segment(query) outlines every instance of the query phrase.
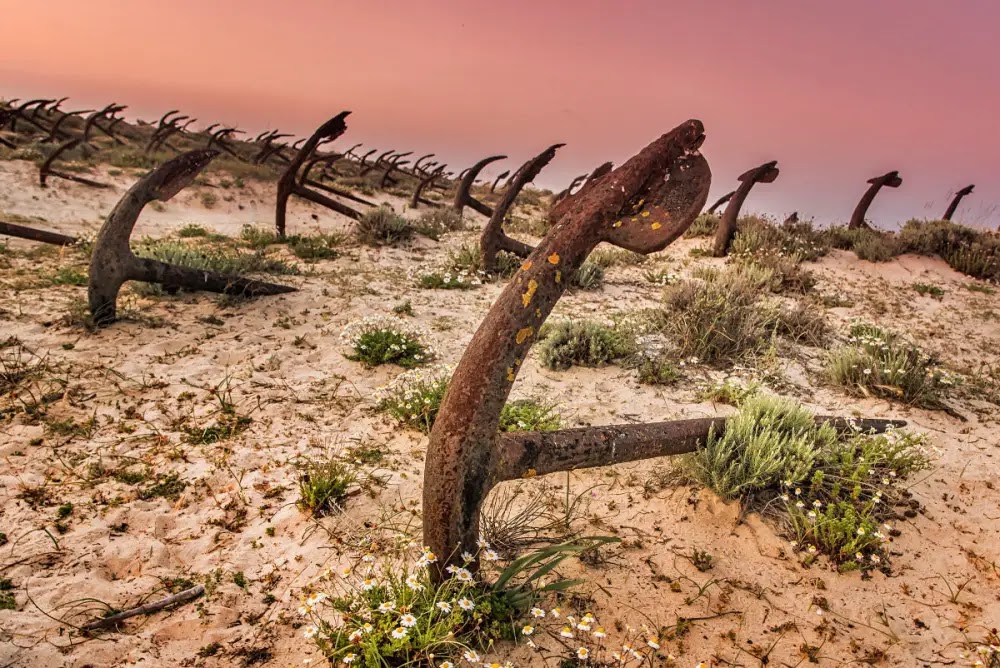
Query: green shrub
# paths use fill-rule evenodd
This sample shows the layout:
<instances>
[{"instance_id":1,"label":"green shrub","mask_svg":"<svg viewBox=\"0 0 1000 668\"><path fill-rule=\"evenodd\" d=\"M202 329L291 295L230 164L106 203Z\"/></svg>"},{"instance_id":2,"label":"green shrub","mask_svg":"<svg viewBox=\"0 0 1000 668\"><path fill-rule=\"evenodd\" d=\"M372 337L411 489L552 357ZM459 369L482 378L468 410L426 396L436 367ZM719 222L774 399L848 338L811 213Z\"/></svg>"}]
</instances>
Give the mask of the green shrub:
<instances>
[{"instance_id":1,"label":"green shrub","mask_svg":"<svg viewBox=\"0 0 1000 668\"><path fill-rule=\"evenodd\" d=\"M793 304L783 307L779 312L776 319L776 333L796 343L801 343L811 346L821 346L829 339L831 332L830 324L825 312L819 303L797 299Z\"/></svg>"},{"instance_id":2,"label":"green shrub","mask_svg":"<svg viewBox=\"0 0 1000 668\"><path fill-rule=\"evenodd\" d=\"M455 273L445 270L418 275L418 286L425 289L448 289L467 290L478 286L482 283L478 276L461 271Z\"/></svg>"},{"instance_id":3,"label":"green shrub","mask_svg":"<svg viewBox=\"0 0 1000 668\"><path fill-rule=\"evenodd\" d=\"M760 350L768 343L775 319L775 309L760 300L774 274L750 265L730 265L723 270L705 269L697 272L704 280L689 279L667 288L664 295L664 308L658 320L659 328L677 347L682 357L696 357L705 362L712 363L732 360Z\"/></svg>"},{"instance_id":4,"label":"green shrub","mask_svg":"<svg viewBox=\"0 0 1000 668\"><path fill-rule=\"evenodd\" d=\"M672 272L667 268L661 268L659 269L648 269L643 272L643 276L647 281L656 285L665 286L674 284L680 281L681 277L677 274Z\"/></svg>"},{"instance_id":5,"label":"green shrub","mask_svg":"<svg viewBox=\"0 0 1000 668\"><path fill-rule=\"evenodd\" d=\"M414 225L417 232L436 241L445 233L466 229L461 215L452 208L448 207L442 207L428 210L422 213Z\"/></svg>"},{"instance_id":6,"label":"green shrub","mask_svg":"<svg viewBox=\"0 0 1000 668\"><path fill-rule=\"evenodd\" d=\"M454 367L446 365L435 365L424 369L417 369L400 374L387 385L377 390L375 394L376 410L387 413L401 424L429 433L441 404Z\"/></svg>"},{"instance_id":7,"label":"green shrub","mask_svg":"<svg viewBox=\"0 0 1000 668\"><path fill-rule=\"evenodd\" d=\"M450 252L447 266L447 270L453 273L463 273L488 278L483 271L479 244L465 243L456 250ZM501 250L497 255L496 269L495 276L501 278L509 278L522 266L523 260L514 254Z\"/></svg>"},{"instance_id":8,"label":"green shrub","mask_svg":"<svg viewBox=\"0 0 1000 668\"><path fill-rule=\"evenodd\" d=\"M911 286L918 294L927 295L939 300L943 298L945 291L939 287L934 285L921 283L915 283Z\"/></svg>"},{"instance_id":9,"label":"green shrub","mask_svg":"<svg viewBox=\"0 0 1000 668\"><path fill-rule=\"evenodd\" d=\"M572 287L584 290L594 290L599 289L603 284L605 270L601 266L591 262L588 260L583 263L573 275L570 281Z\"/></svg>"},{"instance_id":10,"label":"green shrub","mask_svg":"<svg viewBox=\"0 0 1000 668\"><path fill-rule=\"evenodd\" d=\"M573 540L523 555L501 570L496 565L499 556L485 542L479 550L484 569L474 574L470 568L453 565L446 568L450 576L435 584L428 571L439 557L425 549L418 558L404 554L405 562L384 556L378 564L374 555L365 555L368 563L356 571L350 567L326 575L300 603L299 613L312 622L304 628L305 637L314 641L332 665L385 666L435 665L452 666L457 662L488 665L484 656L500 638L511 640L517 635L529 635L533 630L523 618L534 603L547 592L565 591L582 581L563 580L541 583L567 557L593 550L618 539L596 537ZM475 557L466 553L466 564Z\"/></svg>"},{"instance_id":11,"label":"green shrub","mask_svg":"<svg viewBox=\"0 0 1000 668\"><path fill-rule=\"evenodd\" d=\"M62 285L83 286L88 284L88 277L86 273L75 267L61 266L51 277L51 282L55 285Z\"/></svg>"},{"instance_id":12,"label":"green shrub","mask_svg":"<svg viewBox=\"0 0 1000 668\"><path fill-rule=\"evenodd\" d=\"M830 424L817 424L811 414L793 402L775 397L757 396L746 399L737 414L727 418L721 435L711 434L704 448L682 458L683 470L726 499L740 498L746 510L767 510L793 538L791 546L808 564L820 553L826 553L842 570L886 568L888 533L893 530L886 522L896 514L892 507L908 496L901 484L905 478L929 466L924 438L893 430L879 435L854 431L839 433Z\"/></svg>"},{"instance_id":13,"label":"green shrub","mask_svg":"<svg viewBox=\"0 0 1000 668\"><path fill-rule=\"evenodd\" d=\"M875 326L858 323L852 326L847 344L833 351L827 359L826 372L832 382L859 396L875 396L902 401L909 404L929 408L943 408L942 397L956 383L956 378L939 368L935 358L922 352L918 347L903 340L896 334Z\"/></svg>"},{"instance_id":14,"label":"green shrub","mask_svg":"<svg viewBox=\"0 0 1000 668\"><path fill-rule=\"evenodd\" d=\"M536 347L541 361L547 368L554 370L565 370L575 365L582 366L599 366L627 356L635 352L636 348L635 340L631 333L593 321L566 320L544 325L539 335L540 339Z\"/></svg>"},{"instance_id":15,"label":"green shrub","mask_svg":"<svg viewBox=\"0 0 1000 668\"><path fill-rule=\"evenodd\" d=\"M343 508L348 496L348 489L357 479L350 466L341 461L332 458L322 461L308 460L301 468L299 480L299 497L297 504L303 511L314 517L321 517Z\"/></svg>"},{"instance_id":16,"label":"green shrub","mask_svg":"<svg viewBox=\"0 0 1000 668\"><path fill-rule=\"evenodd\" d=\"M333 259L339 256L338 246L343 243L344 239L340 234L317 234L309 236L296 235L287 237L286 241L290 252L297 257L307 260Z\"/></svg>"},{"instance_id":17,"label":"green shrub","mask_svg":"<svg viewBox=\"0 0 1000 668\"><path fill-rule=\"evenodd\" d=\"M179 237L185 238L200 237L207 237L209 234L208 230L202 226L194 224L187 224L180 228L177 233Z\"/></svg>"},{"instance_id":18,"label":"green shrub","mask_svg":"<svg viewBox=\"0 0 1000 668\"><path fill-rule=\"evenodd\" d=\"M210 191L203 191L200 196L200 199L203 206L208 209L214 208L218 201L218 198L216 194Z\"/></svg>"},{"instance_id":19,"label":"green shrub","mask_svg":"<svg viewBox=\"0 0 1000 668\"><path fill-rule=\"evenodd\" d=\"M360 243L373 246L392 245L411 239L416 231L409 221L395 213L389 207L383 206L367 212L354 224L354 234Z\"/></svg>"},{"instance_id":20,"label":"green shrub","mask_svg":"<svg viewBox=\"0 0 1000 668\"><path fill-rule=\"evenodd\" d=\"M502 410L499 427L499 431L504 432L531 431L553 431L560 428L561 421L554 405L544 404L532 399L521 399L506 403Z\"/></svg>"},{"instance_id":21,"label":"green shrub","mask_svg":"<svg viewBox=\"0 0 1000 668\"><path fill-rule=\"evenodd\" d=\"M724 404L738 407L742 405L745 400L757 394L760 386L756 383L744 384L731 379L727 379L722 382L718 382L699 392L698 401Z\"/></svg>"},{"instance_id":22,"label":"green shrub","mask_svg":"<svg viewBox=\"0 0 1000 668\"><path fill-rule=\"evenodd\" d=\"M902 250L897 240L890 235L867 229L854 230L854 237L852 248L858 258L864 260L872 262L886 262L900 254Z\"/></svg>"},{"instance_id":23,"label":"green shrub","mask_svg":"<svg viewBox=\"0 0 1000 668\"><path fill-rule=\"evenodd\" d=\"M421 330L397 318L387 317L370 317L348 324L342 332L341 340L354 351L346 358L360 362L370 367L391 363L396 364L404 368L412 368L430 361L435 355L433 348L424 341L426 334Z\"/></svg>"},{"instance_id":24,"label":"green shrub","mask_svg":"<svg viewBox=\"0 0 1000 668\"><path fill-rule=\"evenodd\" d=\"M720 216L713 214L700 214L686 231L684 236L688 238L714 236L721 218Z\"/></svg>"},{"instance_id":25,"label":"green shrub","mask_svg":"<svg viewBox=\"0 0 1000 668\"><path fill-rule=\"evenodd\" d=\"M204 249L178 241L168 239L156 240L145 239L134 249L137 256L149 258L185 267L228 275L239 275L260 273L284 275L300 273L298 268L279 259L270 257L263 251L246 252L234 249L210 247Z\"/></svg>"},{"instance_id":26,"label":"green shrub","mask_svg":"<svg viewBox=\"0 0 1000 668\"><path fill-rule=\"evenodd\" d=\"M602 247L593 251L586 260L604 269L606 269L616 266L634 266L643 264L647 262L649 258L645 255L624 249L613 247Z\"/></svg>"},{"instance_id":27,"label":"green shrub","mask_svg":"<svg viewBox=\"0 0 1000 668\"><path fill-rule=\"evenodd\" d=\"M746 497L769 488L776 489L784 482L797 485L810 475L819 449L835 441L838 435L831 426L817 427L810 413L791 401L764 395L755 395L744 400L738 414L727 419L721 437L711 432L704 446L688 457L684 462L691 475L725 499Z\"/></svg>"},{"instance_id":28,"label":"green shrub","mask_svg":"<svg viewBox=\"0 0 1000 668\"><path fill-rule=\"evenodd\" d=\"M245 223L241 230L240 238L249 244L251 248L260 250L278 242L274 230L259 228Z\"/></svg>"},{"instance_id":29,"label":"green shrub","mask_svg":"<svg viewBox=\"0 0 1000 668\"><path fill-rule=\"evenodd\" d=\"M822 233L815 231L809 222L792 223L785 225L777 226L764 219L755 217L741 218L730 249L730 254L737 257L752 258L758 255L768 255L789 258L796 264L803 261L812 261L827 253L829 247Z\"/></svg>"},{"instance_id":30,"label":"green shrub","mask_svg":"<svg viewBox=\"0 0 1000 668\"><path fill-rule=\"evenodd\" d=\"M638 379L641 384L650 385L666 385L673 384L682 377L673 361L664 355L659 355L655 357L643 357L638 366Z\"/></svg>"}]
</instances>

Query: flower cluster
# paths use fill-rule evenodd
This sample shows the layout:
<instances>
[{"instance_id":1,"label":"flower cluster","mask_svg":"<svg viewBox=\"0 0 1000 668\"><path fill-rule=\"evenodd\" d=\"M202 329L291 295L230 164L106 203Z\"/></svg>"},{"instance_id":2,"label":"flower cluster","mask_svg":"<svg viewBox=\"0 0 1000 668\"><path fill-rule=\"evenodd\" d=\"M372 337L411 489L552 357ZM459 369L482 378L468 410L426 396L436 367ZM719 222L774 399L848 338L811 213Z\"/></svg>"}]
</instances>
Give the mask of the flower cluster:
<instances>
[{"instance_id":1,"label":"flower cluster","mask_svg":"<svg viewBox=\"0 0 1000 668\"><path fill-rule=\"evenodd\" d=\"M393 363L406 368L412 368L432 360L437 354L426 341L428 335L421 329L398 318L387 316L373 316L349 323L341 333L341 342L351 348L353 352L348 358L372 366L389 363Z\"/></svg>"},{"instance_id":2,"label":"flower cluster","mask_svg":"<svg viewBox=\"0 0 1000 668\"><path fill-rule=\"evenodd\" d=\"M402 373L386 385L377 389L374 396L377 410L386 412L403 424L428 432L433 424L451 376L454 370L454 366L441 364Z\"/></svg>"},{"instance_id":3,"label":"flower cluster","mask_svg":"<svg viewBox=\"0 0 1000 668\"><path fill-rule=\"evenodd\" d=\"M941 368L934 357L926 354L915 346L904 341L897 335L872 325L857 323L852 326L847 341L848 345L833 352L826 367L833 381L862 394L869 394L902 400L927 407L937 407L940 403L940 395L961 380L960 376L948 372Z\"/></svg>"},{"instance_id":4,"label":"flower cluster","mask_svg":"<svg viewBox=\"0 0 1000 668\"><path fill-rule=\"evenodd\" d=\"M430 271L420 270L411 274L419 287L427 289L449 289L468 290L483 284L485 277L485 273L481 271L472 272L465 269L454 269L444 268Z\"/></svg>"},{"instance_id":5,"label":"flower cluster","mask_svg":"<svg viewBox=\"0 0 1000 668\"><path fill-rule=\"evenodd\" d=\"M644 276L647 281L655 285L665 286L674 284L681 280L681 276L666 269L651 270L651 269L644 272Z\"/></svg>"}]
</instances>

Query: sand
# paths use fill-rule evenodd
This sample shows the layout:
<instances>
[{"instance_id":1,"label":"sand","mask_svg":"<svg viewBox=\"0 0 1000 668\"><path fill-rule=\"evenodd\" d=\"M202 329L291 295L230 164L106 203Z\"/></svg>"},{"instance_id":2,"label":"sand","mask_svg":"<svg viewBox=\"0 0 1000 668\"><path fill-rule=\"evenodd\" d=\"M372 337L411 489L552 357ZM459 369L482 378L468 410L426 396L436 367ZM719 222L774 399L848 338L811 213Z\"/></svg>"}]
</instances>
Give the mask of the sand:
<instances>
[{"instance_id":1,"label":"sand","mask_svg":"<svg viewBox=\"0 0 1000 668\"><path fill-rule=\"evenodd\" d=\"M16 610L0 610L0 667L151 666L323 665L321 655L303 637L296 609L301 590L324 570L355 559L354 540L390 515L418 539L424 438L373 412L373 392L401 371L391 366L369 370L345 358L338 334L346 323L410 300L414 322L428 330L443 362L456 363L502 283L465 291L419 290L407 272L444 261L449 251L477 238L476 228L396 250L349 246L340 258L310 264L306 275L285 277L299 292L225 307L207 293L157 299L125 296L138 317L91 334L62 322L66 312L86 295L84 286L27 286L33 277L73 260L71 256L15 257L0 272L0 340L14 335L67 378L70 392L50 408L50 416L97 421L90 434L59 434L23 418L0 421L0 528L10 539L0 550L0 576L13 580ZM803 645L818 646L819 665L967 666L968 643L1000 623L1000 505L997 424L1000 409L980 396L955 403L967 420L878 399L853 399L819 378L823 350L803 349L799 360L785 359L783 392L826 414L898 417L930 436L940 455L909 489L922 508L893 542L892 575L838 574L824 558L805 569L772 525L697 488L663 483L668 459L547 477L528 484L551 486L555 495L587 493L579 524L593 534L615 529L624 541L603 564L565 568L566 575L588 579L593 612L605 627L696 618L684 636L663 643L681 666L806 666ZM821 290L849 295L855 304L828 310L839 331L858 316L898 329L960 371L998 363L1000 296L965 290L972 281L937 259L907 256L879 265L836 250L813 265ZM617 366L550 372L531 356L513 389L514 397L538 396L557 402L566 426L724 415L732 408L697 401L698 390L727 374L694 365L678 385L661 388L639 385L634 372ZM92 233L131 180L128 175L104 176L115 188L102 192L59 180L43 192L29 162L0 162L0 212L44 219L36 225L68 233ZM318 457L360 441L388 451L376 473L385 483L351 498L345 513L312 521L296 507L299 457ZM273 187L252 181L244 190L213 189L220 201L206 209L196 187L142 217L133 237L166 235L190 222L235 235L245 223L267 226L272 218ZM644 280L641 267L611 267L602 291L572 293L561 300L553 317L604 317L658 304L661 289ZM207 596L177 609L131 620L122 632L86 638L71 630L101 612L94 599L122 609L162 594L163 581L174 577L213 583ZM249 429L230 441L204 445L185 444L183 428L209 424L218 404L208 390L227 382L237 405L254 419ZM188 484L176 500L138 498L138 487L112 478L90 479L96 464L111 469L130 464L180 476ZM290 231L347 230L350 220L296 201L290 206ZM682 240L652 261L681 274L711 260L688 256L700 240ZM700 573L685 557L695 548L711 551L715 567ZM917 295L910 286L919 281L945 289L942 300ZM53 528L59 505L73 503L64 534ZM24 489L41 489L49 501L30 506ZM520 665L542 664L542 659L515 653ZM9 247L22 252L35 246L12 239ZM467 211L475 227L485 220Z\"/></svg>"}]
</instances>

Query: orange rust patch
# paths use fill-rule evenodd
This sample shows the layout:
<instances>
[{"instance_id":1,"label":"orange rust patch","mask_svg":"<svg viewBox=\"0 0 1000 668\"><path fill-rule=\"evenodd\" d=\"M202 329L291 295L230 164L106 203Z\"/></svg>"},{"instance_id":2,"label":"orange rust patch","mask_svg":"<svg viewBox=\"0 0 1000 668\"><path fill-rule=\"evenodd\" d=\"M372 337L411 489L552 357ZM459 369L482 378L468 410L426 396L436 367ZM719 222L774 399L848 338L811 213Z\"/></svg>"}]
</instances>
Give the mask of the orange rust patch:
<instances>
[{"instance_id":1,"label":"orange rust patch","mask_svg":"<svg viewBox=\"0 0 1000 668\"><path fill-rule=\"evenodd\" d=\"M547 259L550 264L557 265L560 260L560 256L556 253L551 254Z\"/></svg>"},{"instance_id":2,"label":"orange rust patch","mask_svg":"<svg viewBox=\"0 0 1000 668\"><path fill-rule=\"evenodd\" d=\"M521 270L526 272L527 271L532 267L532 263L531 261L527 261L521 266Z\"/></svg>"},{"instance_id":3,"label":"orange rust patch","mask_svg":"<svg viewBox=\"0 0 1000 668\"><path fill-rule=\"evenodd\" d=\"M528 307L536 291L538 286L537 282L532 278L528 283L528 288L526 292L522 295L522 302L524 307Z\"/></svg>"},{"instance_id":4,"label":"orange rust patch","mask_svg":"<svg viewBox=\"0 0 1000 668\"><path fill-rule=\"evenodd\" d=\"M661 223L657 222L655 222L651 224L651 229L656 230L661 228L662 227Z\"/></svg>"},{"instance_id":5,"label":"orange rust patch","mask_svg":"<svg viewBox=\"0 0 1000 668\"><path fill-rule=\"evenodd\" d=\"M518 331L516 335L516 344L522 344L530 337L534 334L534 330L532 326L528 326Z\"/></svg>"}]
</instances>

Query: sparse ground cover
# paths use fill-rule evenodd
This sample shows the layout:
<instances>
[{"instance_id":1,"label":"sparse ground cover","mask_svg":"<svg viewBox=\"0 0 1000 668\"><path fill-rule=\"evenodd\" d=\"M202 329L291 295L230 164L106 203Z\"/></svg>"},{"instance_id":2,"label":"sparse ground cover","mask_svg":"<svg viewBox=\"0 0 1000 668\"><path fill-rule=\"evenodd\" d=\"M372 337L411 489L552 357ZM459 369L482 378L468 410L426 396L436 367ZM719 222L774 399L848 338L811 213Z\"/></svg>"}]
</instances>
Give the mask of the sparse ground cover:
<instances>
[{"instance_id":1,"label":"sparse ground cover","mask_svg":"<svg viewBox=\"0 0 1000 668\"><path fill-rule=\"evenodd\" d=\"M633 665L965 665L988 660L1000 615L996 425L1000 409L1000 314L983 241L940 226L908 226L908 254L848 251L803 227L779 232L751 218L734 239L734 257L724 261L690 254L705 243L695 235L650 258L599 248L582 283L563 300L525 365L501 420L505 432L729 415L733 426L697 455L515 481L496 488L484 512L484 572L433 587L422 570L431 560L420 544L421 475L427 436L453 365L517 262L503 260L496 277L480 274L474 249L484 219L467 210L464 221L405 210L402 198L357 184L397 211L377 210L361 225L299 201L290 207L290 238L279 244L250 202L268 211L274 190L243 169L208 173L213 187L184 193L142 221L133 246L154 256L215 270L285 274L300 292L246 302L130 286L123 292L123 323L94 332L82 326L88 247L56 249L10 239L0 248L0 665L157 665L221 666L322 664L325 655L360 666L377 655L427 662L511 661L519 665L609 665L627 644ZM0 212L37 217L65 233L90 233L131 176L124 153L113 166L90 169L120 190L107 194L62 182L33 200L31 166L23 160L0 161ZM892 437L838 436L811 424L810 413L902 418L908 429ZM198 586L206 590L197 600L89 636L77 630L82 623ZM510 229L530 241L546 231L539 208L526 201Z\"/></svg>"}]
</instances>

